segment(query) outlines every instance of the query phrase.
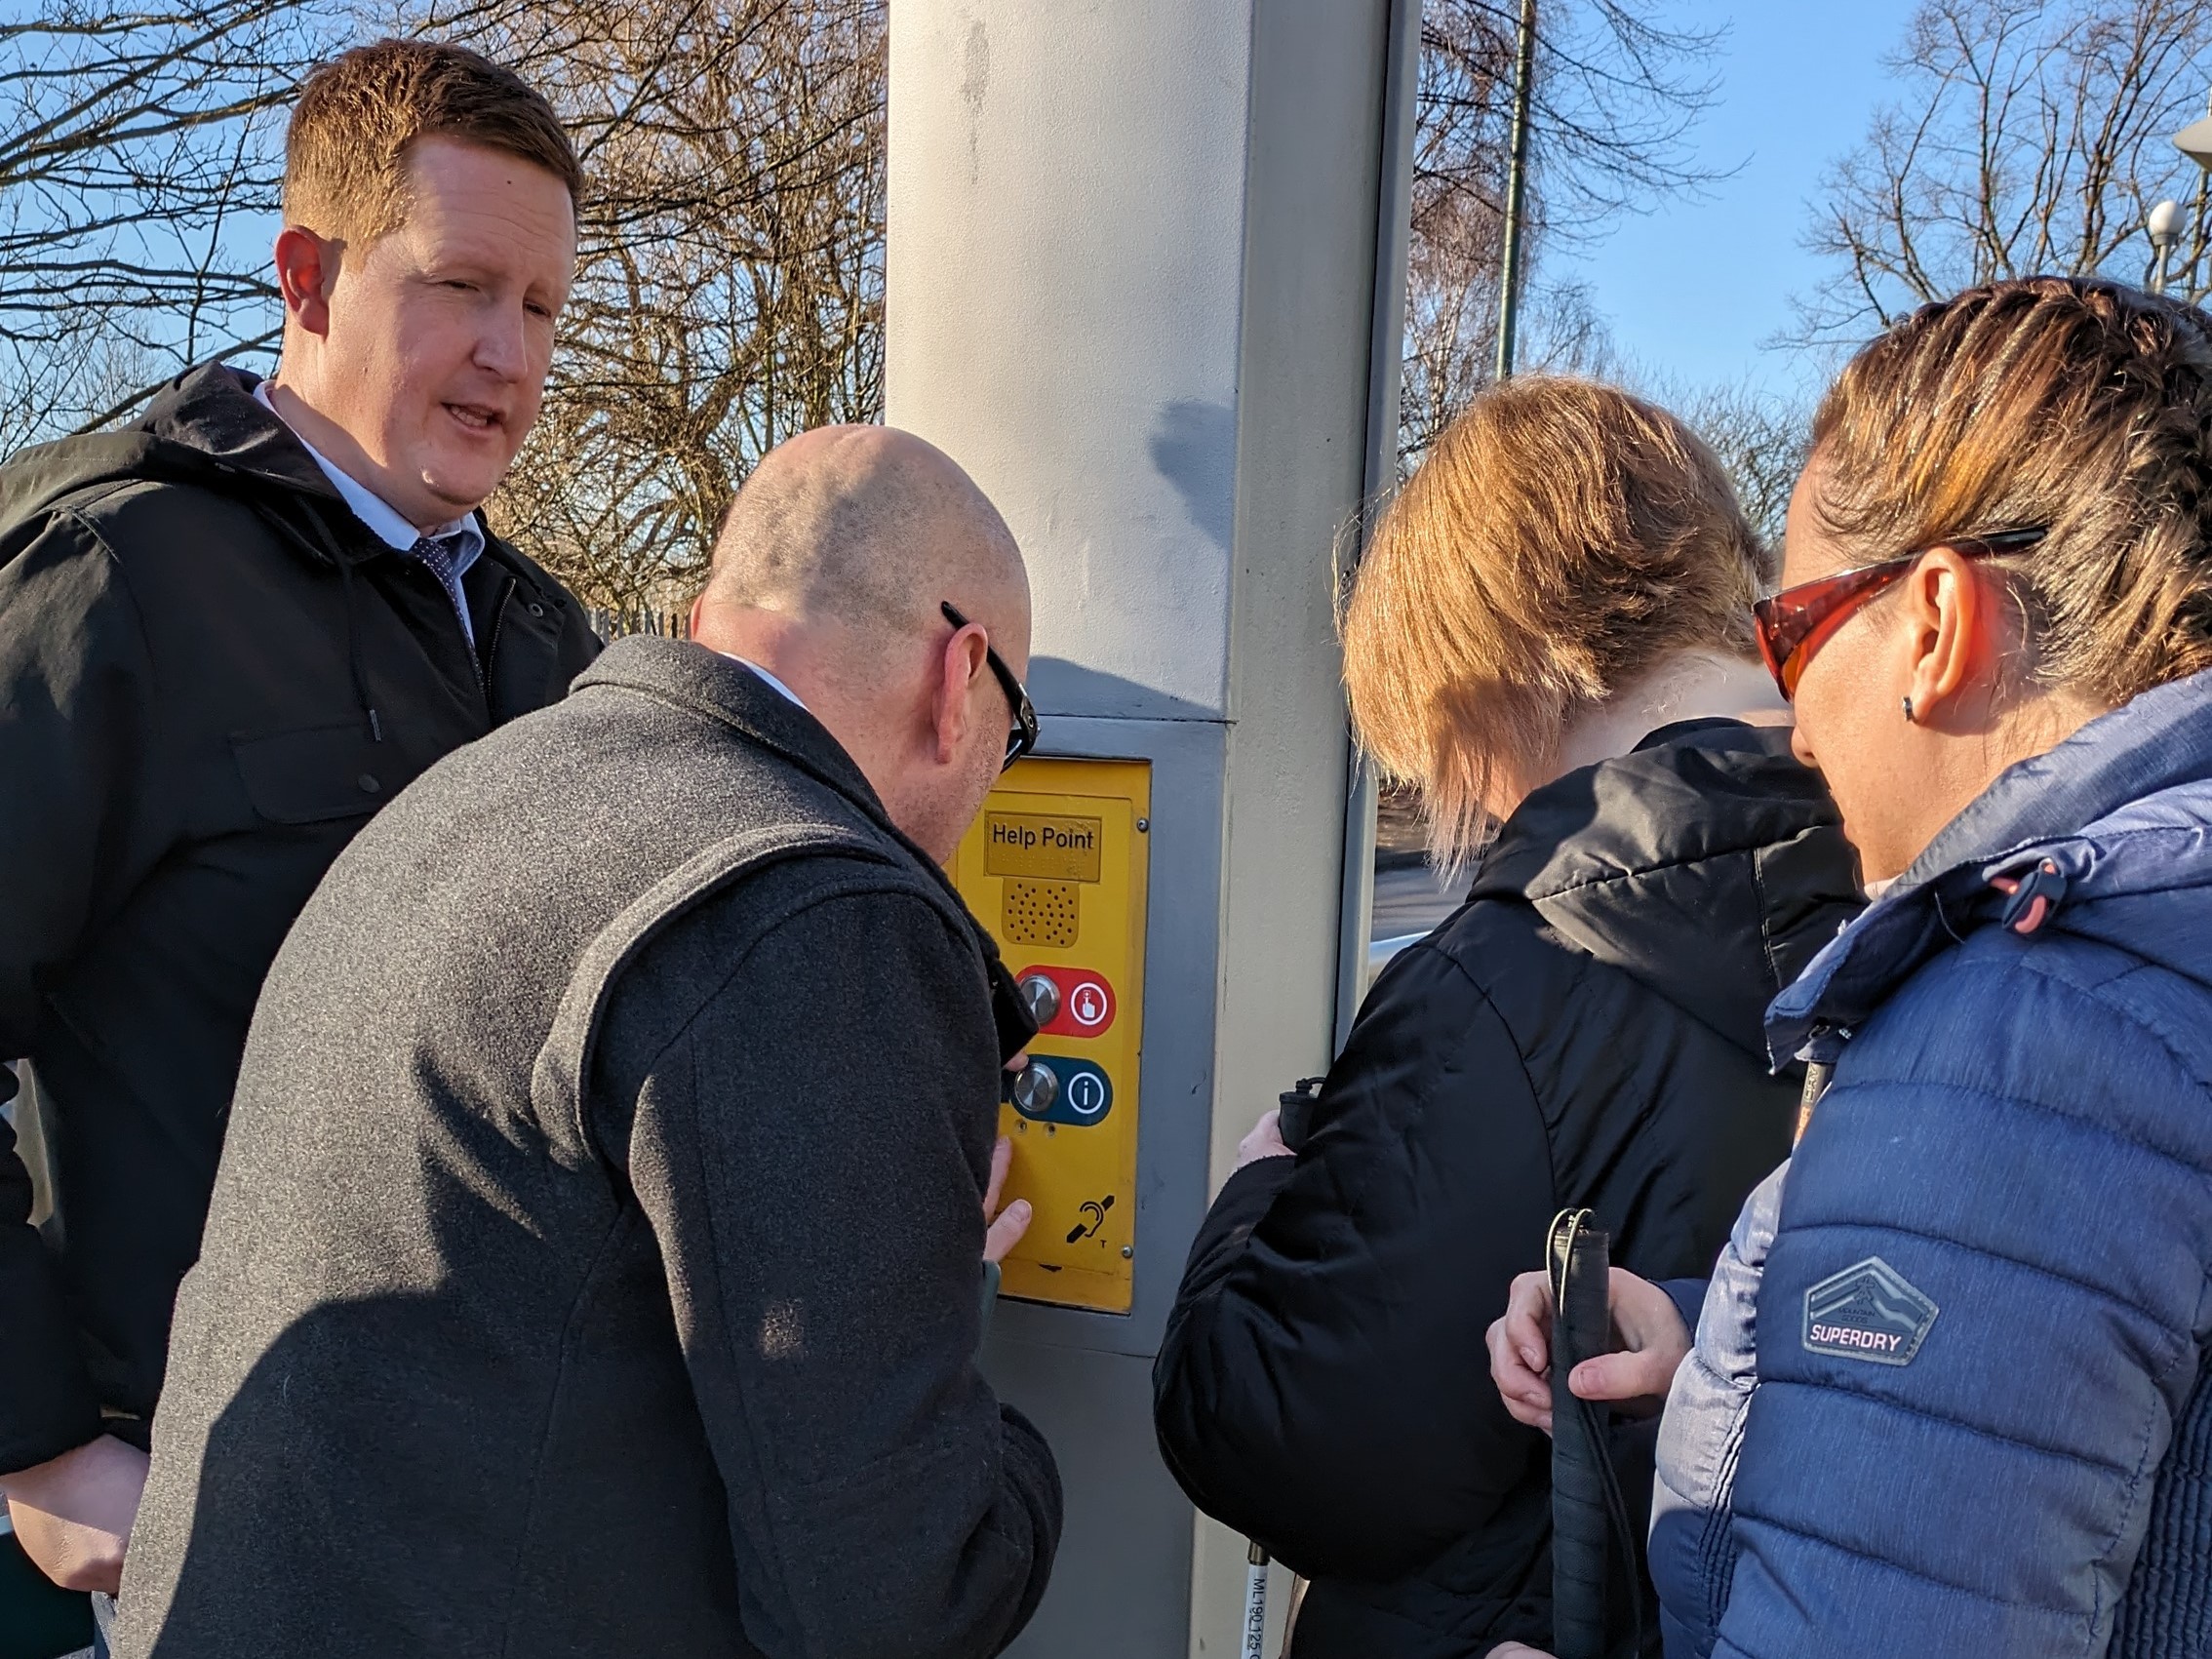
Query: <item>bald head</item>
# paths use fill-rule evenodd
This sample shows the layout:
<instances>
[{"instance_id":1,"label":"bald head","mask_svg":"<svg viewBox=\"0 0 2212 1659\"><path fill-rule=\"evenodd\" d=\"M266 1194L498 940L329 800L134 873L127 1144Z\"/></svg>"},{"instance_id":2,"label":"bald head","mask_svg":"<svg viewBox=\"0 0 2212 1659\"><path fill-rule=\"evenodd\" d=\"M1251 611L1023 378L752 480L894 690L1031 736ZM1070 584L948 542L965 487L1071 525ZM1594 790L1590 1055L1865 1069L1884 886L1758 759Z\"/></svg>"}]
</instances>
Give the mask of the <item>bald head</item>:
<instances>
[{"instance_id":1,"label":"bald head","mask_svg":"<svg viewBox=\"0 0 2212 1659\"><path fill-rule=\"evenodd\" d=\"M692 638L698 645L762 669L786 688L855 762L899 828L940 862L951 857L1006 757L1020 693L1001 685L1000 673L1024 674L1029 652L1030 602L1024 562L1002 517L967 474L939 450L909 434L875 426L850 425L813 430L764 456L732 505L716 544L709 582L692 610ZM949 602L967 620L955 627L942 612Z\"/></svg>"},{"instance_id":2,"label":"bald head","mask_svg":"<svg viewBox=\"0 0 2212 1659\"><path fill-rule=\"evenodd\" d=\"M1029 587L1013 536L991 502L951 457L911 434L881 426L848 425L816 429L785 442L761 460L733 503L717 540L706 597L709 607L750 607L807 619L834 619L863 634L917 634L940 625L938 606L945 600L1026 640Z\"/></svg>"}]
</instances>

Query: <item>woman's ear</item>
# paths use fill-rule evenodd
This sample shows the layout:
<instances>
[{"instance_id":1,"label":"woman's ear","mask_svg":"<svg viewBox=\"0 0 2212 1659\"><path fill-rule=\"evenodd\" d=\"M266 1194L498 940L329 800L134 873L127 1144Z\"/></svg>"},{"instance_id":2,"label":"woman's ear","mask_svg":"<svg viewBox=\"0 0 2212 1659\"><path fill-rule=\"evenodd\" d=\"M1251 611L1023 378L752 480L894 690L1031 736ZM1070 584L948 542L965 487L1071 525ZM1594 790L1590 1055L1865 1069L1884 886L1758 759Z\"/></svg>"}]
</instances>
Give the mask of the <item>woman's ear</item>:
<instances>
[{"instance_id":1,"label":"woman's ear","mask_svg":"<svg viewBox=\"0 0 2212 1659\"><path fill-rule=\"evenodd\" d=\"M1906 580L1903 601L1905 646L1910 655L1908 680L1913 721L1923 726L1958 722L1960 694L1990 686L2002 643L1996 636L2002 613L1974 563L1950 547L1938 547L1926 554Z\"/></svg>"}]
</instances>

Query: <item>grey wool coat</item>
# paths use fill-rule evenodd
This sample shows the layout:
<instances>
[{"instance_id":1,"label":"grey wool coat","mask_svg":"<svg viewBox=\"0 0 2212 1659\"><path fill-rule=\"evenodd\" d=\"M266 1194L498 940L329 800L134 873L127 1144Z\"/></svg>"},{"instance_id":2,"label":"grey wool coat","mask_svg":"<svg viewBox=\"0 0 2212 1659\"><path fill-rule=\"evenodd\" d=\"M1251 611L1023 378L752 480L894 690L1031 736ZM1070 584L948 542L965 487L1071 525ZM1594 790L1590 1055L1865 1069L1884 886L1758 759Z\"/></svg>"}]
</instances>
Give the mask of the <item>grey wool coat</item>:
<instances>
[{"instance_id":1,"label":"grey wool coat","mask_svg":"<svg viewBox=\"0 0 2212 1659\"><path fill-rule=\"evenodd\" d=\"M982 1207L1005 1044L994 1010L997 955L936 867L893 828L863 777L823 727L741 666L691 644L642 638L615 644L566 699L437 764L355 839L304 911L271 968L249 1039L202 1256L181 1291L150 1481L123 1584L120 1653L128 1659L726 1655L984 1659L1013 1639L1041 1597L1060 1530L1060 1491L1047 1446L977 1373Z\"/></svg>"}]
</instances>

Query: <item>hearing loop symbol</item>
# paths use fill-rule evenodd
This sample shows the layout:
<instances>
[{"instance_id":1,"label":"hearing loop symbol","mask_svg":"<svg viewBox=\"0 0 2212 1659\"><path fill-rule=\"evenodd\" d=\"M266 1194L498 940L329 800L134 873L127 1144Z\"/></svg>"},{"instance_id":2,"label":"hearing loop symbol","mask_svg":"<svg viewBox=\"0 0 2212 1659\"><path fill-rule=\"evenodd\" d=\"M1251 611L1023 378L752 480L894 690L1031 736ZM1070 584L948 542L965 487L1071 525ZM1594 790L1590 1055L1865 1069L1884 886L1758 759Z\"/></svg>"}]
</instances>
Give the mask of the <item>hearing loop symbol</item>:
<instances>
[{"instance_id":1,"label":"hearing loop symbol","mask_svg":"<svg viewBox=\"0 0 2212 1659\"><path fill-rule=\"evenodd\" d=\"M1072 1244L1098 1233L1108 1212L1114 1205L1115 1199L1111 1193L1099 1201L1086 1201L1079 1206L1083 1219L1067 1234L1067 1242Z\"/></svg>"}]
</instances>

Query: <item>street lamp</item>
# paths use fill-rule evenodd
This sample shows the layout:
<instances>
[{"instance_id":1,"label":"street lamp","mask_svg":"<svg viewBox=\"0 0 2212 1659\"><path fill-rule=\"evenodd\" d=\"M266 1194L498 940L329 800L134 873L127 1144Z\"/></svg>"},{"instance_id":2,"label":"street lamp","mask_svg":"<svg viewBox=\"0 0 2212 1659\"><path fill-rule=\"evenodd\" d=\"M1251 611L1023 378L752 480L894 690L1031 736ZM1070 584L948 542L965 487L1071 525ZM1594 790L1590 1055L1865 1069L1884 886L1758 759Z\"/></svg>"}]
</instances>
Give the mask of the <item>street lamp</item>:
<instances>
[{"instance_id":1,"label":"street lamp","mask_svg":"<svg viewBox=\"0 0 2212 1659\"><path fill-rule=\"evenodd\" d=\"M2153 249L2152 292L2163 293L2168 260L2181 238L2185 211L2176 203L2169 200L2159 203L2149 215L2148 227ZM2197 164L2204 174L2197 196L2197 217L2200 221L2212 193L2212 99L2208 99L2208 114L2181 130L2171 138L2176 148ZM2192 255L2190 267L2192 271L2195 261Z\"/></svg>"},{"instance_id":2,"label":"street lamp","mask_svg":"<svg viewBox=\"0 0 2212 1659\"><path fill-rule=\"evenodd\" d=\"M2151 267L2147 277L2147 286L2153 294L2164 294L2170 257L2181 237L2184 211L2177 201L2166 199L2156 204L2148 215L2147 225L2153 252Z\"/></svg>"},{"instance_id":3,"label":"street lamp","mask_svg":"<svg viewBox=\"0 0 2212 1659\"><path fill-rule=\"evenodd\" d=\"M2212 172L2212 100L2208 100L2208 112L2206 116L2185 128L2173 136L2172 141L2174 145L2202 169Z\"/></svg>"}]
</instances>

